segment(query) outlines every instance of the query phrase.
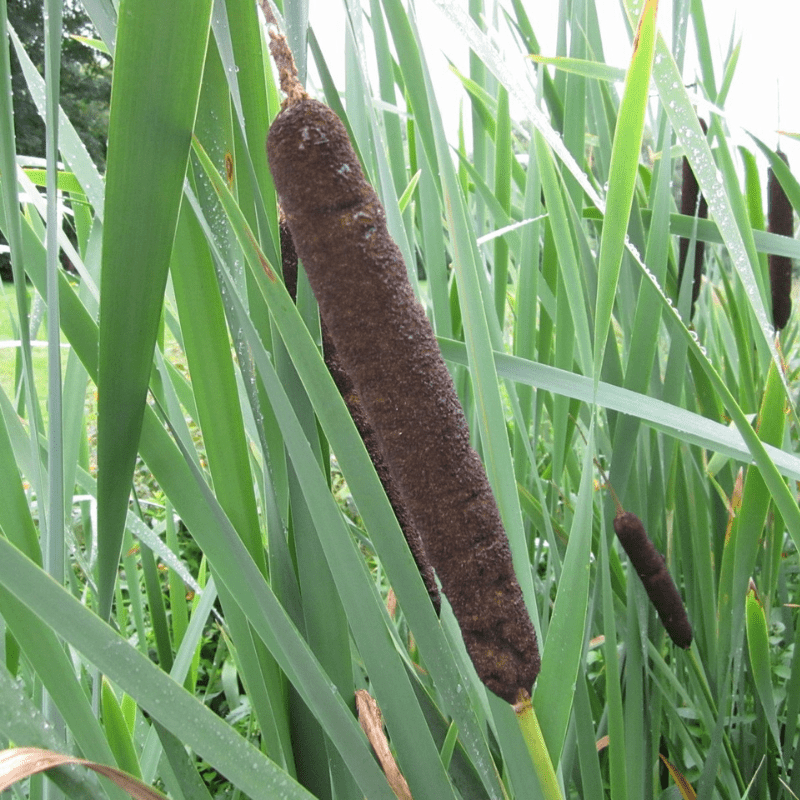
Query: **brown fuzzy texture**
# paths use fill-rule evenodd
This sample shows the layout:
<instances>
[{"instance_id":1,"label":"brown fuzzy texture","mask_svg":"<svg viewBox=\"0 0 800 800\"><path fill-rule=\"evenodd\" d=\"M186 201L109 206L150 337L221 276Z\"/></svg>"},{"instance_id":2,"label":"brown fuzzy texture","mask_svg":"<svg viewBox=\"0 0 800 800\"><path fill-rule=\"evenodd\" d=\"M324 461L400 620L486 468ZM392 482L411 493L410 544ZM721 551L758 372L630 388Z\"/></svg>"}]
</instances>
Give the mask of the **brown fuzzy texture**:
<instances>
[{"instance_id":1,"label":"brown fuzzy texture","mask_svg":"<svg viewBox=\"0 0 800 800\"><path fill-rule=\"evenodd\" d=\"M321 319L323 354L326 365L346 405L369 454L411 551L437 615L440 614L441 601L433 569L427 557L421 537L401 501L398 489L391 477L388 466L380 451L376 436L350 379L339 358L324 320ZM284 219L280 223L280 233L283 279L292 299L296 299L298 261L290 231Z\"/></svg>"},{"instance_id":2,"label":"brown fuzzy texture","mask_svg":"<svg viewBox=\"0 0 800 800\"><path fill-rule=\"evenodd\" d=\"M777 330L782 330L787 323L791 312L791 283L792 263L789 257L771 254L768 257L772 301L773 323ZM784 190L775 176L773 170L768 168L768 214L769 232L793 238L794 228L793 208ZM788 159L783 152L776 152L788 166Z\"/></svg>"},{"instance_id":3,"label":"brown fuzzy texture","mask_svg":"<svg viewBox=\"0 0 800 800\"><path fill-rule=\"evenodd\" d=\"M683 602L675 584L666 567L665 560L650 540L640 519L631 512L618 512L612 525L621 543L640 579L668 634L675 644L685 649L689 648L692 642L693 634Z\"/></svg>"},{"instance_id":4,"label":"brown fuzzy texture","mask_svg":"<svg viewBox=\"0 0 800 800\"><path fill-rule=\"evenodd\" d=\"M708 215L708 207L706 199L701 195L698 207L699 185L687 158L684 156L682 164L682 179L681 214L692 217L697 213L698 219L706 219ZM692 289L691 315L693 315L695 304L698 298L702 282L705 242L699 240L695 241L695 254L694 273ZM679 261L678 286L681 284L688 254L690 240L681 236L679 246ZM703 132L708 133L706 124L701 118L699 121Z\"/></svg>"},{"instance_id":5,"label":"brown fuzzy texture","mask_svg":"<svg viewBox=\"0 0 800 800\"><path fill-rule=\"evenodd\" d=\"M306 98L286 106L270 129L267 145L270 168L286 219L332 340L360 398L404 503L422 536L426 550L452 606L477 673L488 688L511 704L521 690L530 691L540 664L535 634L513 568L509 546L480 457L471 449L466 421L425 312L414 296L400 251L387 232L384 209L372 187L367 183L341 120L325 105Z\"/></svg>"}]
</instances>

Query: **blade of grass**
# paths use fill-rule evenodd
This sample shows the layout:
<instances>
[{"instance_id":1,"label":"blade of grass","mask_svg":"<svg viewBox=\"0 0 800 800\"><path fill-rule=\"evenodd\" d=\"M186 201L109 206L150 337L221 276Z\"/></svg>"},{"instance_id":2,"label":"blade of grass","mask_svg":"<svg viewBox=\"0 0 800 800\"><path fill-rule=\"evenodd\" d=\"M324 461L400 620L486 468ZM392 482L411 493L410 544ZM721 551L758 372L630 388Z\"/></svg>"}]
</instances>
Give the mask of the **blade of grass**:
<instances>
[{"instance_id":1,"label":"blade of grass","mask_svg":"<svg viewBox=\"0 0 800 800\"><path fill-rule=\"evenodd\" d=\"M139 0L130 0L119 24L110 115L103 244L103 266L99 360L98 455L99 494L98 499L99 560L98 567L99 614L109 616L132 473L140 432L163 296L197 104L210 21L211 2L176 2L160 8ZM136 279L131 281L130 260L133 253L138 264ZM153 180L158 179L158 192L153 191ZM150 31L151 36L141 36L141 30Z\"/></svg>"},{"instance_id":2,"label":"blade of grass","mask_svg":"<svg viewBox=\"0 0 800 800\"><path fill-rule=\"evenodd\" d=\"M9 740L16 742L25 742L28 746L39 747L55 752L63 753L70 752L67 743L54 732L37 707L20 688L19 684L7 671L4 665L0 664L0 704L4 710L0 718L0 733ZM109 796L104 793L94 773L88 773L73 766L69 766L56 770L51 770L48 777L70 797L82 800L100 800ZM120 800L128 800L129 796L120 792L117 796Z\"/></svg>"},{"instance_id":3,"label":"blade of grass","mask_svg":"<svg viewBox=\"0 0 800 800\"><path fill-rule=\"evenodd\" d=\"M247 608L250 621L280 660L280 665L321 720L332 741L336 743L366 796L385 799L388 789L384 777L375 764L359 727L344 705L330 690L330 685L282 610L261 577L256 581L250 568L255 569L237 535L229 528L230 538L226 539L214 521L221 518L230 524L218 505L209 507L210 498L201 494L204 484L200 485L149 405L145 411L140 450L155 478L188 528L196 537L199 545L230 588L240 607ZM59 294L65 333L93 379L97 378L97 326L62 275ZM34 282L44 282L43 257L28 262ZM429 606L427 595L420 579L420 590ZM108 671L109 676L124 688L124 684ZM42 246L31 232L32 244ZM266 608L272 616L268 622Z\"/></svg>"},{"instance_id":4,"label":"blade of grass","mask_svg":"<svg viewBox=\"0 0 800 800\"><path fill-rule=\"evenodd\" d=\"M256 797L268 791L287 797L311 800L312 796L223 721L110 629L107 625L78 601L47 578L42 571L4 540L0 540L0 582L38 615L49 628L66 632L69 642L137 701L140 706L243 790Z\"/></svg>"},{"instance_id":5,"label":"blade of grass","mask_svg":"<svg viewBox=\"0 0 800 800\"><path fill-rule=\"evenodd\" d=\"M746 632L750 665L759 700L779 755L779 760L783 762L781 736L776 709L771 672L770 646L764 607L759 600L755 587L752 582L746 596Z\"/></svg>"},{"instance_id":6,"label":"blade of grass","mask_svg":"<svg viewBox=\"0 0 800 800\"><path fill-rule=\"evenodd\" d=\"M594 429L593 425L589 430L582 467L582 476L554 607L542 655L542 669L538 678L533 699L540 721L541 733L553 764L560 762L568 725L571 716L574 694L573 688L577 680L584 642L589 593L590 559L592 524Z\"/></svg>"},{"instance_id":7,"label":"blade of grass","mask_svg":"<svg viewBox=\"0 0 800 800\"><path fill-rule=\"evenodd\" d=\"M679 437L689 443L697 444L749 464L753 459L749 435L745 438L739 432L672 404L600 381L597 396L598 405L638 417L653 428ZM494 355L498 375L505 379L520 382L538 389L565 395L590 404L594 398L593 381L589 378L542 364L495 351ZM764 450L782 474L800 481L800 457L767 445ZM466 365L468 358L464 344L439 337L438 341L446 360Z\"/></svg>"},{"instance_id":8,"label":"blade of grass","mask_svg":"<svg viewBox=\"0 0 800 800\"><path fill-rule=\"evenodd\" d=\"M598 290L595 314L594 337L594 371L595 387L598 383L611 319L636 179L646 111L656 34L656 20L658 0L646 0L640 19L627 76L612 148L609 183L598 263Z\"/></svg>"}]
</instances>

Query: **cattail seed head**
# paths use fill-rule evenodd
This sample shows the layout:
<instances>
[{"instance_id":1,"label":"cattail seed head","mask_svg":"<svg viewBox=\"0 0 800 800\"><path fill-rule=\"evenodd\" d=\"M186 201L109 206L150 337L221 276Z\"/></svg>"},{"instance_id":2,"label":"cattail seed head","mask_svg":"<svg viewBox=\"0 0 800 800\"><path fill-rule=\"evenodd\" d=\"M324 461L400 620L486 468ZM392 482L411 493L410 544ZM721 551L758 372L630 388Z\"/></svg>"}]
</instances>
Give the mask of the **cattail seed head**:
<instances>
[{"instance_id":1,"label":"cattail seed head","mask_svg":"<svg viewBox=\"0 0 800 800\"><path fill-rule=\"evenodd\" d=\"M624 511L617 514L612 525L621 544L643 584L649 598L656 610L668 634L675 644L685 649L690 647L693 634L681 597L674 582L667 569L664 558L657 550L648 536L641 520L633 513Z\"/></svg>"},{"instance_id":2,"label":"cattail seed head","mask_svg":"<svg viewBox=\"0 0 800 800\"><path fill-rule=\"evenodd\" d=\"M402 502L398 488L392 478L387 464L380 450L376 435L350 378L339 357L324 320L320 320L324 360L359 432L382 484L417 565L431 601L438 616L441 608L441 601L433 569L425 551L422 539ZM284 218L280 220L280 236L283 274L284 282L292 298L296 299L298 261L290 231Z\"/></svg>"},{"instance_id":3,"label":"cattail seed head","mask_svg":"<svg viewBox=\"0 0 800 800\"><path fill-rule=\"evenodd\" d=\"M770 253L768 257L772 301L773 323L777 330L782 330L787 323L791 312L791 288L792 266L791 258ZM769 232L793 238L794 232L794 221L793 208L783 188L770 167L768 171L768 216ZM788 160L785 154L779 150L777 153L788 166Z\"/></svg>"},{"instance_id":4,"label":"cattail seed head","mask_svg":"<svg viewBox=\"0 0 800 800\"><path fill-rule=\"evenodd\" d=\"M706 219L708 215L708 206L705 197L700 194L698 181L687 158L682 159L682 177L681 214L693 217L696 212L699 219ZM702 280L704 257L705 242L697 240L695 244L694 274L692 288L691 314L693 315L695 304L699 296ZM690 240L681 236L679 244L678 286L681 284L688 255ZM704 134L707 133L707 126L704 120L699 121Z\"/></svg>"},{"instance_id":5,"label":"cattail seed head","mask_svg":"<svg viewBox=\"0 0 800 800\"><path fill-rule=\"evenodd\" d=\"M540 667L535 634L512 565L510 549L482 463L470 444L465 417L429 322L410 285L402 255L387 231L384 208L364 176L343 124L329 107L306 97L287 105L272 124L267 143L270 170L299 256L302 261L330 336L370 421L404 505L422 536L425 548L458 621L470 657L484 685L511 704L522 688L529 692Z\"/></svg>"}]
</instances>

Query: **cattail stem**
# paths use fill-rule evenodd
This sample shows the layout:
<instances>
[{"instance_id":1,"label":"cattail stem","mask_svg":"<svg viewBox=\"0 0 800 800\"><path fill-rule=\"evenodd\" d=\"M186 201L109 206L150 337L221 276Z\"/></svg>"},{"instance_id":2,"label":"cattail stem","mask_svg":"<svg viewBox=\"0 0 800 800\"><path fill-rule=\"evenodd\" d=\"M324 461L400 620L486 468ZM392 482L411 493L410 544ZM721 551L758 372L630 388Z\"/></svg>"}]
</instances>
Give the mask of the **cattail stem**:
<instances>
[{"instance_id":1,"label":"cattail stem","mask_svg":"<svg viewBox=\"0 0 800 800\"><path fill-rule=\"evenodd\" d=\"M518 723L538 777L543 797L547 800L563 800L563 795L559 786L540 726L529 694L521 690L513 707Z\"/></svg>"}]
</instances>

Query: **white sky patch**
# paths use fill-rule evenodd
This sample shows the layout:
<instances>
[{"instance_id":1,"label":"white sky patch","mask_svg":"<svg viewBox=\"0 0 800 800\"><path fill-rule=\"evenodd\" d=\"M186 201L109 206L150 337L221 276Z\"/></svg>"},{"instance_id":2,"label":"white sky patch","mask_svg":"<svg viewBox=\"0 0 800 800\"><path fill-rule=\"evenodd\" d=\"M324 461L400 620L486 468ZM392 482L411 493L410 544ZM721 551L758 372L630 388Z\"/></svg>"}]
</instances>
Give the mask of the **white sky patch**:
<instances>
[{"instance_id":1,"label":"white sky patch","mask_svg":"<svg viewBox=\"0 0 800 800\"><path fill-rule=\"evenodd\" d=\"M722 83L724 60L729 50L732 34L735 43L741 36L741 54L725 108L734 142L755 151L755 146L742 130L750 130L771 147L778 145L778 130L800 133L800 92L796 91L797 49L796 36L800 26L800 3L791 0L703 0L717 85ZM468 47L431 0L417 0L415 7L425 53L448 137L457 142L459 115L461 108L469 132L470 101L449 68L445 53L465 75L469 73ZM344 39L346 14L343 1L311 0L310 19L337 86L344 86ZM596 0L602 31L606 62L614 66L627 67L631 47L619 0ZM526 7L544 55L555 55L558 3L527 2ZM510 35L502 13L498 12L486 22L500 32L498 42L507 43L507 57L517 57L518 50ZM670 43L673 11L673 0L662 0L659 4L659 30ZM695 38L690 24L684 79L691 84L697 76ZM780 147L789 154L790 163L800 165L800 143L780 136ZM503 7L511 10L511 2L503 2Z\"/></svg>"}]
</instances>

